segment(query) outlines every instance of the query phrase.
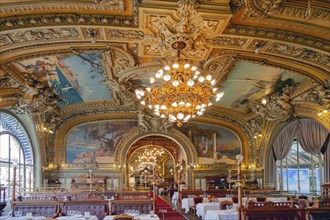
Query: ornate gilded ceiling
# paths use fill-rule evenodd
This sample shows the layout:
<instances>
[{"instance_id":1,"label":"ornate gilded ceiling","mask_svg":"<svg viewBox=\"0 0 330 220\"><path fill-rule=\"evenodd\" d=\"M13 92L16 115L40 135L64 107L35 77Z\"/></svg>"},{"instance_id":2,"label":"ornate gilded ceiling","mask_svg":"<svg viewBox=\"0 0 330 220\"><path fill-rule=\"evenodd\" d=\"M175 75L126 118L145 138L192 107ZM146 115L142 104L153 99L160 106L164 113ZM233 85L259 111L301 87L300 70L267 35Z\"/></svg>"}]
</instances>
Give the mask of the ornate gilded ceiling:
<instances>
[{"instance_id":1,"label":"ornate gilded ceiling","mask_svg":"<svg viewBox=\"0 0 330 220\"><path fill-rule=\"evenodd\" d=\"M303 1L291 0L268 1L264 0L167 0L79 0L74 1L60 0L50 1L2 0L0 10L0 107L7 107L19 112L28 112L36 121L57 130L67 122L81 116L116 113L135 113L143 132L167 130L147 111L137 104L133 93L135 88L148 83L146 79L151 75L167 60L173 57L172 43L178 40L184 40L188 46L182 53L184 57L193 61L217 80L217 84L225 93L224 98L207 112L203 120L215 124L229 124L237 132L244 132L251 147L249 157L260 159L260 147L267 145L270 136L266 136L278 123L298 116L314 118L330 129L330 114L316 115L324 110L329 109L330 77L329 65L330 5L328 0ZM261 141L252 138L257 134L265 134ZM261 105L262 98L267 99L268 105Z\"/></svg>"}]
</instances>

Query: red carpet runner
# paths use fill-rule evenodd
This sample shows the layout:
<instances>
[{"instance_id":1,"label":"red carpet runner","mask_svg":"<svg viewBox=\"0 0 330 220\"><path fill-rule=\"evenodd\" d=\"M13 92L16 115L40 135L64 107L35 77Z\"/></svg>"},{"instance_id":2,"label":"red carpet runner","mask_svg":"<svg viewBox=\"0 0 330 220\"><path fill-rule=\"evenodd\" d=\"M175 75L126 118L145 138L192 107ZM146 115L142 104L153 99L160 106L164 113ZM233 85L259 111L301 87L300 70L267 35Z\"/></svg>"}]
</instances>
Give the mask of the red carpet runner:
<instances>
[{"instance_id":1,"label":"red carpet runner","mask_svg":"<svg viewBox=\"0 0 330 220\"><path fill-rule=\"evenodd\" d=\"M172 207L169 205L161 198L157 196L156 197L156 213L159 217L162 220L163 220L163 214L158 212L161 209L166 209L167 211L168 212L164 214L164 220L187 220L182 215L175 210L172 210Z\"/></svg>"}]
</instances>

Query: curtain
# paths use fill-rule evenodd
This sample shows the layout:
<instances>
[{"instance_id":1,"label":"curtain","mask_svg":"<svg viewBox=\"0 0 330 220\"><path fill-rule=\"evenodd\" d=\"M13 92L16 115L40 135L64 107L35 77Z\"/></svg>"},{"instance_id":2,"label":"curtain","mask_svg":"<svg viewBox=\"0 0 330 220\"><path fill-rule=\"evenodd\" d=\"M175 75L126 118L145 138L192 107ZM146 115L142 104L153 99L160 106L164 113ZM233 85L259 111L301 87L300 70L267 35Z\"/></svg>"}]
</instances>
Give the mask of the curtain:
<instances>
[{"instance_id":1,"label":"curtain","mask_svg":"<svg viewBox=\"0 0 330 220\"><path fill-rule=\"evenodd\" d=\"M328 135L328 131L321 125L316 121L308 119L300 119L298 125L298 130L297 128L296 136L300 144L304 151L308 153L313 154L319 153L322 146L325 142Z\"/></svg>"},{"instance_id":2,"label":"curtain","mask_svg":"<svg viewBox=\"0 0 330 220\"><path fill-rule=\"evenodd\" d=\"M298 123L299 122L295 121L284 128L278 135L274 141L272 148L275 161L283 159L287 155L290 150L292 146L292 144L296 135L296 131L298 127Z\"/></svg>"},{"instance_id":3,"label":"curtain","mask_svg":"<svg viewBox=\"0 0 330 220\"><path fill-rule=\"evenodd\" d=\"M330 182L330 133L329 133L321 149L321 153L324 154L324 182Z\"/></svg>"}]
</instances>

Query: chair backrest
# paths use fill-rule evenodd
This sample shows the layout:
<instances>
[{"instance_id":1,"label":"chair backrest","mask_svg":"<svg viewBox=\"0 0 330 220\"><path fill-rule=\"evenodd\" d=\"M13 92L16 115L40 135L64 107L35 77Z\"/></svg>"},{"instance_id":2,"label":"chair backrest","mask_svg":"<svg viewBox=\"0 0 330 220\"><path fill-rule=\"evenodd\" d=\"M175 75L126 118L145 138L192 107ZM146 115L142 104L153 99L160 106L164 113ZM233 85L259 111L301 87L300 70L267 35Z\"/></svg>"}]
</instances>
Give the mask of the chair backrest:
<instances>
[{"instance_id":1,"label":"chair backrest","mask_svg":"<svg viewBox=\"0 0 330 220\"><path fill-rule=\"evenodd\" d=\"M221 201L220 204L220 210L222 210L231 209L233 206L233 202L228 200L223 200L225 201Z\"/></svg>"},{"instance_id":2,"label":"chair backrest","mask_svg":"<svg viewBox=\"0 0 330 220\"><path fill-rule=\"evenodd\" d=\"M231 197L232 199L233 204L234 203L238 203L238 196L233 196Z\"/></svg>"},{"instance_id":3,"label":"chair backrest","mask_svg":"<svg viewBox=\"0 0 330 220\"><path fill-rule=\"evenodd\" d=\"M299 195L298 197L299 199L303 199L308 200L308 196L306 195Z\"/></svg>"},{"instance_id":4,"label":"chair backrest","mask_svg":"<svg viewBox=\"0 0 330 220\"><path fill-rule=\"evenodd\" d=\"M299 199L297 203L298 207L305 208L309 206L309 204L308 200L304 199Z\"/></svg>"},{"instance_id":5,"label":"chair backrest","mask_svg":"<svg viewBox=\"0 0 330 220\"><path fill-rule=\"evenodd\" d=\"M194 201L194 205L196 205L203 202L203 197L194 197L193 200Z\"/></svg>"},{"instance_id":6,"label":"chair backrest","mask_svg":"<svg viewBox=\"0 0 330 220\"><path fill-rule=\"evenodd\" d=\"M266 197L256 197L257 202L265 202L266 201Z\"/></svg>"},{"instance_id":7,"label":"chair backrest","mask_svg":"<svg viewBox=\"0 0 330 220\"><path fill-rule=\"evenodd\" d=\"M134 220L134 217L129 215L123 214L124 215L120 215L114 216L113 220Z\"/></svg>"}]
</instances>

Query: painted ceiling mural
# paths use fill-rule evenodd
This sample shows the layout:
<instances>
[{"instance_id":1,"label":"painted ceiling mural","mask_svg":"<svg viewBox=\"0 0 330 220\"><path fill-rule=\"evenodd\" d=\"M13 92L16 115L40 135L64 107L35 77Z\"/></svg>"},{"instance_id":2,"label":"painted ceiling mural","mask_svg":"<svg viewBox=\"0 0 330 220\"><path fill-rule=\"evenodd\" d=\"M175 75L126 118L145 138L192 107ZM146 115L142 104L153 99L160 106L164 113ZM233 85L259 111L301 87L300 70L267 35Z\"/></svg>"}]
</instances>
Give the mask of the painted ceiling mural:
<instances>
[{"instance_id":1,"label":"painted ceiling mural","mask_svg":"<svg viewBox=\"0 0 330 220\"><path fill-rule=\"evenodd\" d=\"M220 127L208 125L197 124L189 123L184 125L178 129L182 132L191 140L195 147L199 157L199 163L204 164L222 163L231 164L237 164L235 157L242 152L241 151L242 145L240 140L236 134L230 130Z\"/></svg>"},{"instance_id":2,"label":"painted ceiling mural","mask_svg":"<svg viewBox=\"0 0 330 220\"><path fill-rule=\"evenodd\" d=\"M107 87L102 81L105 79L103 75L105 69L102 63L102 52L87 52L85 53L72 53L41 57L18 62L14 65L21 71L31 73L37 80L47 87L51 87L56 94L60 97L60 102L59 100L60 107L63 107L77 103L98 100L111 100L112 96Z\"/></svg>"},{"instance_id":3,"label":"painted ceiling mural","mask_svg":"<svg viewBox=\"0 0 330 220\"><path fill-rule=\"evenodd\" d=\"M282 69L265 66L261 66L247 61L239 61L225 79L227 80L221 85L225 95L222 98L218 103L218 105L222 105L239 110L246 110L248 106L249 102L253 101L260 100L264 97L273 93L282 91L286 85L291 86L303 86L312 81L306 77L283 70Z\"/></svg>"},{"instance_id":4,"label":"painted ceiling mural","mask_svg":"<svg viewBox=\"0 0 330 220\"><path fill-rule=\"evenodd\" d=\"M125 133L129 133L131 129L135 129L137 125L137 121L104 121L102 122L95 122L87 124L83 124L75 127L69 133L66 140L66 162L79 164L84 163L114 163L114 155L119 142Z\"/></svg>"}]
</instances>

